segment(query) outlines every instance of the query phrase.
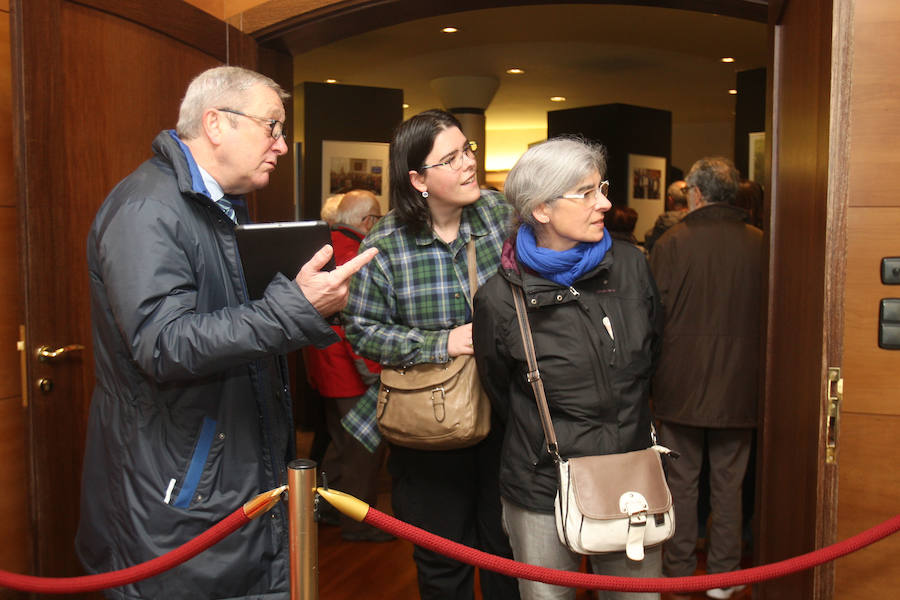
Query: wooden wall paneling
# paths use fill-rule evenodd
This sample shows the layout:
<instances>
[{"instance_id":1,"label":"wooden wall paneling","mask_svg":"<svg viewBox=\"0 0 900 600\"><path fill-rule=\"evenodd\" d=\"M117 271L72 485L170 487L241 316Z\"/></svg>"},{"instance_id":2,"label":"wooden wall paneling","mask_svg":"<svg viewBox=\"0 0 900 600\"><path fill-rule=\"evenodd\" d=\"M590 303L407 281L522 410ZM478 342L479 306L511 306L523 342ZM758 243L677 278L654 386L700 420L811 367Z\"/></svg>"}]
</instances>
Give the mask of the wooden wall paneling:
<instances>
[{"instance_id":1,"label":"wooden wall paneling","mask_svg":"<svg viewBox=\"0 0 900 600\"><path fill-rule=\"evenodd\" d=\"M847 293L845 301L845 318L846 322L843 369L846 392L842 410L875 414L898 414L897 385L896 376L900 371L900 350L887 350L878 348L878 330L879 306L881 298L900 298L900 285L882 285L880 276L882 256L900 256L900 206L890 207L854 207L849 210L847 260ZM882 184L889 185L890 176L886 174L881 178ZM856 179L854 170L853 174L854 190Z\"/></svg>"},{"instance_id":2,"label":"wooden wall paneling","mask_svg":"<svg viewBox=\"0 0 900 600\"><path fill-rule=\"evenodd\" d=\"M228 49L223 32L225 27L224 23L207 12L181 0L154 0L150 2L143 0L76 0L79 4L105 12L140 24L143 28L154 30L213 57L222 63L227 63Z\"/></svg>"},{"instance_id":3,"label":"wooden wall paneling","mask_svg":"<svg viewBox=\"0 0 900 600\"><path fill-rule=\"evenodd\" d=\"M757 531L754 548L756 564L765 564L807 552L816 547L821 519L823 464L820 455L820 404L825 388L825 309L828 145L830 106L831 5L817 0L794 0L770 7L771 72L768 97L772 98L767 117L771 160L770 223L766 230L768 245L768 278L767 353L765 399L761 411L760 452L757 491ZM763 599L813 598L814 574L809 571L761 584L753 592ZM790 490L791 506L817 507L815 511L788 509L783 498Z\"/></svg>"},{"instance_id":4,"label":"wooden wall paneling","mask_svg":"<svg viewBox=\"0 0 900 600\"><path fill-rule=\"evenodd\" d=\"M893 146L895 140L900 139L900 102L896 74L900 58L900 5L893 0L854 0L853 46L854 64L851 108L853 116L852 127L853 143L848 176L852 178L851 206L899 206L895 175L900 169L900 155Z\"/></svg>"},{"instance_id":5,"label":"wooden wall paneling","mask_svg":"<svg viewBox=\"0 0 900 600\"><path fill-rule=\"evenodd\" d=\"M6 7L0 6L0 206L14 207L16 205L12 134L12 77L10 47L10 27L8 7L8 0L5 1Z\"/></svg>"},{"instance_id":6,"label":"wooden wall paneling","mask_svg":"<svg viewBox=\"0 0 900 600\"><path fill-rule=\"evenodd\" d=\"M18 215L15 207L0 206L0 341L3 345L0 349L0 400L14 397L20 400L21 387L20 376L20 356L15 344L19 338L19 325L21 321L21 293L17 247Z\"/></svg>"},{"instance_id":7,"label":"wooden wall paneling","mask_svg":"<svg viewBox=\"0 0 900 600\"><path fill-rule=\"evenodd\" d=\"M843 412L841 418L840 464L840 495L838 529L838 539L845 539L887 520L897 514L897 499L900 488L900 471L897 467L896 452L900 422L900 409L895 408L894 415L875 415ZM836 562L834 598L840 600L868 600L892 596L900 585L900 571L897 567L896 558L900 553L900 536L893 535L871 546L842 558ZM845 387L845 397L854 394L853 387ZM888 376L896 377L896 370Z\"/></svg>"},{"instance_id":8,"label":"wooden wall paneling","mask_svg":"<svg viewBox=\"0 0 900 600\"><path fill-rule=\"evenodd\" d=\"M26 459L24 416L20 398L17 396L0 398L0 460L2 464L0 471L0 513L3 517L0 521L0 538L3 542L0 546L0 568L14 573L28 573L30 569L30 546L31 540L30 521L22 516L28 504L28 480ZM25 596L12 591L0 589L0 597L7 599Z\"/></svg>"},{"instance_id":9,"label":"wooden wall paneling","mask_svg":"<svg viewBox=\"0 0 900 600\"><path fill-rule=\"evenodd\" d=\"M900 102L896 98L900 85L891 74L900 62L900 5L891 0L840 0L848 15L840 21L853 35L849 53L852 72L847 166L840 173L849 190L849 211L847 233L847 283L844 310L847 325L844 337L844 390L838 447L839 475L838 537L844 538L864 530L896 514L896 499L900 489L900 474L893 459L893 449L900 445L900 407L897 402L896 376L900 369L900 351L880 349L877 344L879 303L882 297L900 297L900 286L882 285L880 278L882 256L900 256L900 200L894 190L894 176L900 164L894 145L900 130ZM900 574L894 560L900 548L900 540L893 536L835 563L835 597L844 600L866 600L900 587Z\"/></svg>"}]
</instances>

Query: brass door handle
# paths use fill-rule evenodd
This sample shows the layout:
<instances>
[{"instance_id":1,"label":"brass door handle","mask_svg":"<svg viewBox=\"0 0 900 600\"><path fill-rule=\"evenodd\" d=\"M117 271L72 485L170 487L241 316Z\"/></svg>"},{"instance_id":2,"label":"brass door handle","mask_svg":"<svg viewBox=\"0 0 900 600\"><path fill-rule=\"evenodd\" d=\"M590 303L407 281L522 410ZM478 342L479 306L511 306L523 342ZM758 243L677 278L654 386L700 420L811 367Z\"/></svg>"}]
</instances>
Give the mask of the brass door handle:
<instances>
[{"instance_id":1,"label":"brass door handle","mask_svg":"<svg viewBox=\"0 0 900 600\"><path fill-rule=\"evenodd\" d=\"M54 349L48 346L42 346L38 348L36 353L39 361L47 362L64 357L68 354L74 352L79 352L84 350L84 346L80 344L72 344Z\"/></svg>"}]
</instances>

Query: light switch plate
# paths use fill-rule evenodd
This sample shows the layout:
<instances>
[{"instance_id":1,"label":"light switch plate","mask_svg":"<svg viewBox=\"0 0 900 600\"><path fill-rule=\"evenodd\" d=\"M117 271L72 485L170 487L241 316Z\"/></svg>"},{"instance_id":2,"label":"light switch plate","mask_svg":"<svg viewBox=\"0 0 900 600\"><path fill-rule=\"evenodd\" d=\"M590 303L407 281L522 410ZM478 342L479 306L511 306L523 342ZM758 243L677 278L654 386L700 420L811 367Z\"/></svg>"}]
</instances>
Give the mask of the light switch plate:
<instances>
[{"instance_id":1,"label":"light switch plate","mask_svg":"<svg viewBox=\"0 0 900 600\"><path fill-rule=\"evenodd\" d=\"M900 285L900 257L884 257L882 261L881 275L882 283L888 285Z\"/></svg>"}]
</instances>

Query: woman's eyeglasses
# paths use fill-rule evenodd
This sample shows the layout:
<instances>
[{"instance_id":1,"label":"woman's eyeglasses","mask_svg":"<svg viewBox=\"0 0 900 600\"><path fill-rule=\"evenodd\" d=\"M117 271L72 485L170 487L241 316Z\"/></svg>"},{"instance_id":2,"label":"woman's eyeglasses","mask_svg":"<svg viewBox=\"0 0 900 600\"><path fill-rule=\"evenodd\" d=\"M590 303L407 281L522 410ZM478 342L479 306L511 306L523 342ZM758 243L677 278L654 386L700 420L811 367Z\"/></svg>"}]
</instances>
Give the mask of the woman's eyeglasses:
<instances>
[{"instance_id":1,"label":"woman's eyeglasses","mask_svg":"<svg viewBox=\"0 0 900 600\"><path fill-rule=\"evenodd\" d=\"M581 200L584 205L589 206L594 204L597 200L597 195L598 193L604 197L608 197L609 185L609 180L604 180L599 183L597 187L582 193L568 194L561 195L560 198L575 200Z\"/></svg>"},{"instance_id":2,"label":"woman's eyeglasses","mask_svg":"<svg viewBox=\"0 0 900 600\"><path fill-rule=\"evenodd\" d=\"M476 151L477 151L478 147L477 143L470 140L465 143L460 151L454 153L448 160L430 165L425 165L420 168L420 171L436 167L446 167L453 171L457 171L462 167L463 161L463 157L466 156L473 159Z\"/></svg>"}]
</instances>

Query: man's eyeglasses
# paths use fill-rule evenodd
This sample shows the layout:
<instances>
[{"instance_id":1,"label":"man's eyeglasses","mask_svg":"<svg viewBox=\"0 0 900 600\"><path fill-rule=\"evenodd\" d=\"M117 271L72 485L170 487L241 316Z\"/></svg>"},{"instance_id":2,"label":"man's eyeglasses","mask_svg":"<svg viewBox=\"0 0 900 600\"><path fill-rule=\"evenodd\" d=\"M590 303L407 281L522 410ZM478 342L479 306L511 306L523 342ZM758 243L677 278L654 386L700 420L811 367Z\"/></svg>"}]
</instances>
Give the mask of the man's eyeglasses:
<instances>
[{"instance_id":1,"label":"man's eyeglasses","mask_svg":"<svg viewBox=\"0 0 900 600\"><path fill-rule=\"evenodd\" d=\"M462 167L463 161L463 155L473 159L478 147L476 142L470 140L465 143L460 151L455 153L446 161L429 165L425 165L420 168L420 171L432 168L444 166L453 171L457 171Z\"/></svg>"},{"instance_id":2,"label":"man's eyeglasses","mask_svg":"<svg viewBox=\"0 0 900 600\"><path fill-rule=\"evenodd\" d=\"M273 119L251 115L233 109L225 108L217 108L216 110L249 118L264 122L269 126L271 137L276 140L282 137L286 137L284 133L284 122Z\"/></svg>"},{"instance_id":3,"label":"man's eyeglasses","mask_svg":"<svg viewBox=\"0 0 900 600\"><path fill-rule=\"evenodd\" d=\"M366 219L372 219L376 222L381 219L383 215L375 214L369 214L364 217L364 221Z\"/></svg>"},{"instance_id":4,"label":"man's eyeglasses","mask_svg":"<svg viewBox=\"0 0 900 600\"><path fill-rule=\"evenodd\" d=\"M575 200L581 200L585 206L592 206L598 199L597 194L607 197L609 189L609 180L602 180L596 188L591 189L583 193L569 194L565 194L559 197L561 198Z\"/></svg>"}]
</instances>

